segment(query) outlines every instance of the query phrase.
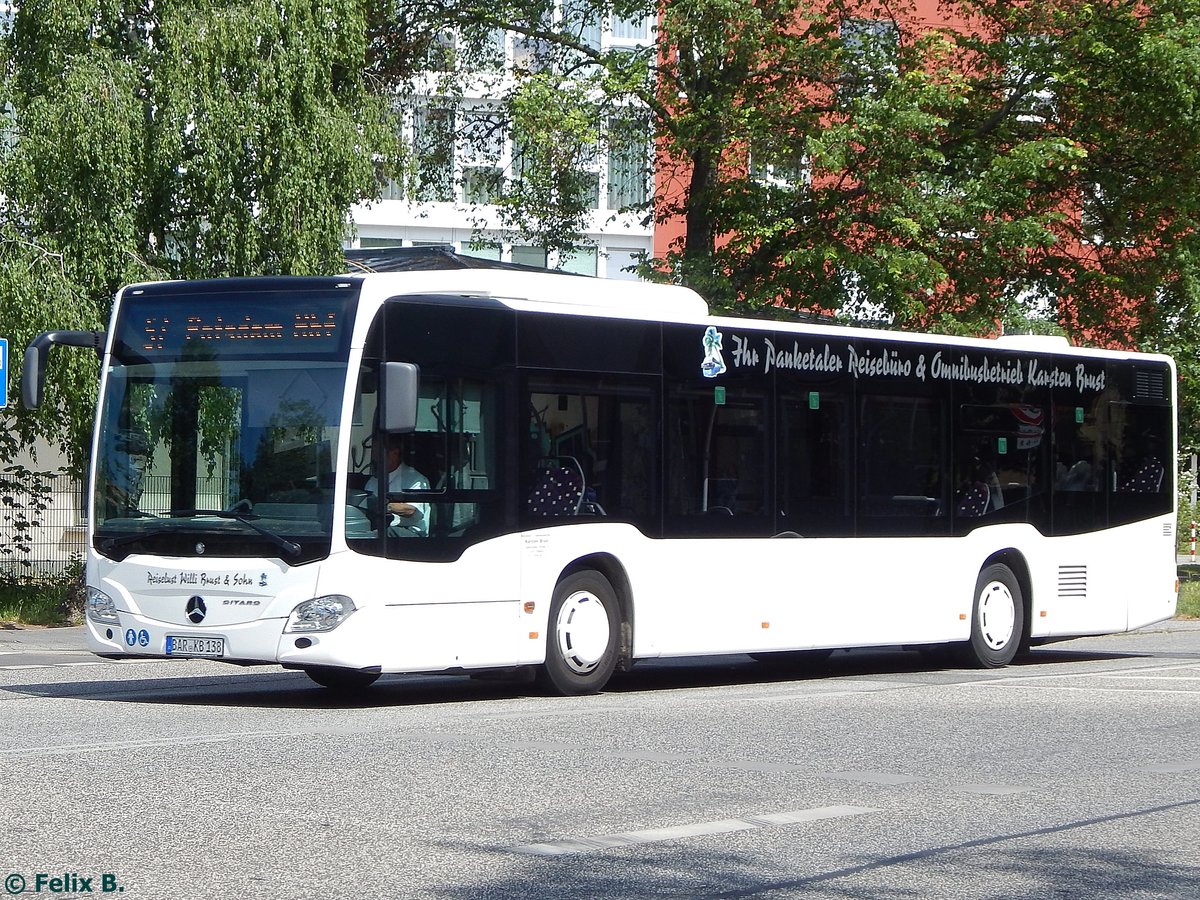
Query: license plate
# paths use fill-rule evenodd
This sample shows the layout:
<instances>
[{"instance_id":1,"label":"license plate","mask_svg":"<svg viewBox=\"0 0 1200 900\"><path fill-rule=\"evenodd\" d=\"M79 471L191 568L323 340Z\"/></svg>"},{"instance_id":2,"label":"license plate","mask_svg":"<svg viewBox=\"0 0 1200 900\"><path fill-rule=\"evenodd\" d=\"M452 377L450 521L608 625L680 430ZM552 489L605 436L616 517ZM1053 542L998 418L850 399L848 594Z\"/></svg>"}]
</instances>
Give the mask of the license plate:
<instances>
[{"instance_id":1,"label":"license plate","mask_svg":"<svg viewBox=\"0 0 1200 900\"><path fill-rule=\"evenodd\" d=\"M224 637L169 636L166 639L165 651L167 655L206 657L223 657L225 652Z\"/></svg>"}]
</instances>

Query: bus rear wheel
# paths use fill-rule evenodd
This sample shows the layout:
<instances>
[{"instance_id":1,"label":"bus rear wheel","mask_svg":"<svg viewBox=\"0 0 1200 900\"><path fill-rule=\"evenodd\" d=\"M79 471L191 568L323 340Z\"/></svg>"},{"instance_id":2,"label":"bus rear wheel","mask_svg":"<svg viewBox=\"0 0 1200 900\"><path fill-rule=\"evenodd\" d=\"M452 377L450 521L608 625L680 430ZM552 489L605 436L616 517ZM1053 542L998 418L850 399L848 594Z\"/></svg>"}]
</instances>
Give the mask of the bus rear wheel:
<instances>
[{"instance_id":1,"label":"bus rear wheel","mask_svg":"<svg viewBox=\"0 0 1200 900\"><path fill-rule=\"evenodd\" d=\"M312 666L304 669L309 678L317 684L332 690L342 692L351 692L365 689L374 683L379 677L379 673L365 672L355 669L321 666Z\"/></svg>"},{"instance_id":2,"label":"bus rear wheel","mask_svg":"<svg viewBox=\"0 0 1200 900\"><path fill-rule=\"evenodd\" d=\"M1012 571L1004 564L992 564L982 569L977 580L971 616L971 638L962 648L962 656L967 664L982 668L996 668L1006 666L1013 660L1020 646L1024 624L1024 606L1020 585Z\"/></svg>"},{"instance_id":3,"label":"bus rear wheel","mask_svg":"<svg viewBox=\"0 0 1200 900\"><path fill-rule=\"evenodd\" d=\"M538 674L538 681L545 688L563 695L580 695L599 692L611 677L618 660L618 640L620 632L620 617L616 593L603 575L593 570L585 570L568 575L556 587L550 609L546 639L546 659Z\"/></svg>"}]
</instances>

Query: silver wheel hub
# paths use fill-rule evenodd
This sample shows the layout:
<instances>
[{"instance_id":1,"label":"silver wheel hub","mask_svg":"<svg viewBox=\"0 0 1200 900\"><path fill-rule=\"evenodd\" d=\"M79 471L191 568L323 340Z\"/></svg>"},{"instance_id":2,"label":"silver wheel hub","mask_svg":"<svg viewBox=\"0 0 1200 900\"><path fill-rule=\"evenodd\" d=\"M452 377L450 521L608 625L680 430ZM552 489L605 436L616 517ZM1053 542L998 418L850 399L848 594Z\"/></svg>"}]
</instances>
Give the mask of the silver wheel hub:
<instances>
[{"instance_id":1,"label":"silver wheel hub","mask_svg":"<svg viewBox=\"0 0 1200 900\"><path fill-rule=\"evenodd\" d=\"M560 606L555 627L555 640L560 657L573 672L583 675L590 673L601 661L609 645L611 630L608 616L603 604L592 592L578 591L569 595Z\"/></svg>"},{"instance_id":2,"label":"silver wheel hub","mask_svg":"<svg viewBox=\"0 0 1200 900\"><path fill-rule=\"evenodd\" d=\"M1015 613L1015 600L1009 588L1001 582L993 581L985 585L980 593L978 607L978 623L980 636L988 648L994 651L1000 651L1008 645L1013 637L1016 618Z\"/></svg>"}]
</instances>

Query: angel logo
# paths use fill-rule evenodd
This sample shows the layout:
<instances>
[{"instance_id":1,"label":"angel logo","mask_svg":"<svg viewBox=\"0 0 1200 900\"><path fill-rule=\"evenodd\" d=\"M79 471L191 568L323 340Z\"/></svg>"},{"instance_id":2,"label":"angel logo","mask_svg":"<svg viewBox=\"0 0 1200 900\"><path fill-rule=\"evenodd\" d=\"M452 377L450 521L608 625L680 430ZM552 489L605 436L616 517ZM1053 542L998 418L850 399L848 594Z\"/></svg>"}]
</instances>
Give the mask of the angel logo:
<instances>
[{"instance_id":1,"label":"angel logo","mask_svg":"<svg viewBox=\"0 0 1200 900\"><path fill-rule=\"evenodd\" d=\"M186 612L187 616L192 623L197 624L201 623L206 616L206 605L202 597L197 595L189 598L186 608Z\"/></svg>"},{"instance_id":2,"label":"angel logo","mask_svg":"<svg viewBox=\"0 0 1200 900\"><path fill-rule=\"evenodd\" d=\"M701 371L705 378L713 378L727 371L721 352L722 346L722 335L712 326L708 326L702 339L705 356L701 366Z\"/></svg>"}]
</instances>

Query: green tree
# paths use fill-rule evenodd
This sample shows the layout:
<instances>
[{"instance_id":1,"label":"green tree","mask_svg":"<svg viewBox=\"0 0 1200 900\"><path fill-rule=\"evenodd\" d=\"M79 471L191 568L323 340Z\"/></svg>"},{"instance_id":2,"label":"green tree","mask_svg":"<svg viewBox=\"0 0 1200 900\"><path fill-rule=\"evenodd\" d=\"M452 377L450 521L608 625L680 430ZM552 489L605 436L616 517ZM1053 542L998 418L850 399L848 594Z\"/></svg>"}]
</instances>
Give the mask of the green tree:
<instances>
[{"instance_id":1,"label":"green tree","mask_svg":"<svg viewBox=\"0 0 1200 900\"><path fill-rule=\"evenodd\" d=\"M1046 320L1085 340L1152 347L1168 322L1182 324L1193 292L1181 269L1192 256L1200 118L1196 117L1200 15L1198 0L1103 4L1074 0L1029 5L989 0L951 0L936 7L949 25L931 28L929 3L845 4L816 0L572 0L556 5L544 0L413 0L404 16L469 33L507 28L523 50L512 80L495 79L486 91L515 133L563 159L589 139L581 128L553 128L555 103L577 103L585 120L601 123L618 110L637 108L653 121L660 190L647 210L660 224L682 223L680 240L647 270L697 286L715 305L733 310L816 309L908 327L976 333L994 331L998 322ZM508 195L511 220L524 226L552 223L566 242L578 238L571 192L552 188L559 176L549 164ZM595 23L607 16L658 16L658 46L606 49L593 41ZM479 91L481 66L460 53L458 89ZM533 177L550 190L528 190Z\"/></svg>"},{"instance_id":2,"label":"green tree","mask_svg":"<svg viewBox=\"0 0 1200 900\"><path fill-rule=\"evenodd\" d=\"M13 341L13 364L20 365L22 346L41 329L104 327L113 293L123 283L147 278L336 272L352 204L377 194L377 169L396 155L385 99L367 88L379 47L380 4L363 0L241 0L230 2L23 0L0 48L0 110L4 110L0 146L0 328ZM96 358L58 350L53 361L45 410L15 410L0 453L41 435L61 441L79 471L95 396Z\"/></svg>"}]
</instances>

